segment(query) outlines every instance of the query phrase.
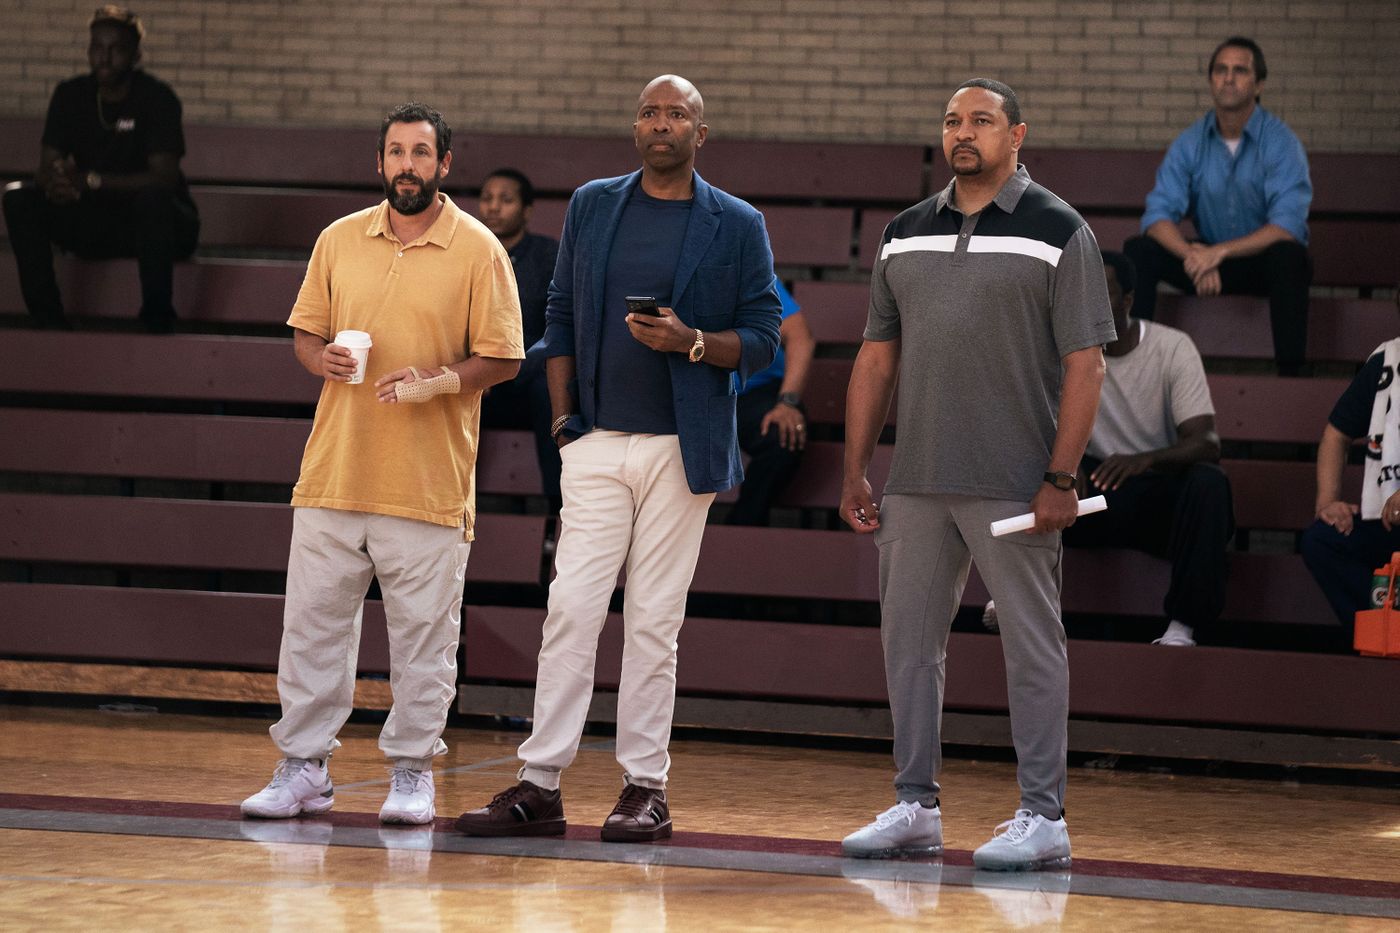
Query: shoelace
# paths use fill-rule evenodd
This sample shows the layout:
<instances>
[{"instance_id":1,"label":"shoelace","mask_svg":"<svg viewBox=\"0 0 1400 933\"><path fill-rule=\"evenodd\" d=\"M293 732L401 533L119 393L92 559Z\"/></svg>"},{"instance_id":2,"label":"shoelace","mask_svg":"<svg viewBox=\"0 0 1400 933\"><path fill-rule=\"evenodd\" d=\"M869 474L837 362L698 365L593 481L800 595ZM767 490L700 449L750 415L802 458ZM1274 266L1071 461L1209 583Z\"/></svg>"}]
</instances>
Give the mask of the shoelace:
<instances>
[{"instance_id":1,"label":"shoelace","mask_svg":"<svg viewBox=\"0 0 1400 933\"><path fill-rule=\"evenodd\" d=\"M488 809L493 809L499 806L506 806L513 805L517 800L522 798L526 795L527 791L522 784L517 784L495 795L488 806Z\"/></svg>"},{"instance_id":2,"label":"shoelace","mask_svg":"<svg viewBox=\"0 0 1400 933\"><path fill-rule=\"evenodd\" d=\"M613 812L628 816L640 816L647 812L654 797L645 789L633 784L628 784Z\"/></svg>"},{"instance_id":3,"label":"shoelace","mask_svg":"<svg viewBox=\"0 0 1400 933\"><path fill-rule=\"evenodd\" d=\"M912 826L919 804L905 801L901 801L895 805L877 816L875 823L877 829L883 830L902 822Z\"/></svg>"},{"instance_id":4,"label":"shoelace","mask_svg":"<svg viewBox=\"0 0 1400 933\"><path fill-rule=\"evenodd\" d=\"M396 767L391 770L391 791L400 793L411 794L417 791L422 775L422 771L405 768Z\"/></svg>"},{"instance_id":5,"label":"shoelace","mask_svg":"<svg viewBox=\"0 0 1400 933\"><path fill-rule=\"evenodd\" d=\"M1030 836L1034 829L1034 814L1028 810L1016 810L1012 820L1005 821L997 826L993 836L1003 836L1011 843L1018 844Z\"/></svg>"},{"instance_id":6,"label":"shoelace","mask_svg":"<svg viewBox=\"0 0 1400 933\"><path fill-rule=\"evenodd\" d=\"M309 761L304 759L288 758L279 762L275 770L269 787L275 788L283 786L295 778Z\"/></svg>"}]
</instances>

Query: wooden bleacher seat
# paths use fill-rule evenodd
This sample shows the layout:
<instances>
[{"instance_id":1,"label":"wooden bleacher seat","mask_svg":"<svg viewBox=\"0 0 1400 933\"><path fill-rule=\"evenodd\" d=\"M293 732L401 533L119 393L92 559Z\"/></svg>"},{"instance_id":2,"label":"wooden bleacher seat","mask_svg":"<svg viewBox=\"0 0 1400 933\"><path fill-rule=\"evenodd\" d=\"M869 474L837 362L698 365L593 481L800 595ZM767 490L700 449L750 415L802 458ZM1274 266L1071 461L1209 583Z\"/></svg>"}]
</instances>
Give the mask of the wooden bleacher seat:
<instances>
[{"instance_id":1,"label":"wooden bleacher seat","mask_svg":"<svg viewBox=\"0 0 1400 933\"><path fill-rule=\"evenodd\" d=\"M1236 525L1241 528L1300 531L1313 522L1312 490L1315 484L1315 467L1312 462L1235 459L1226 458L1220 464L1232 481ZM831 441L814 441L807 444L799 472L775 503L781 507L803 509L835 509L840 498L843 467L843 444ZM877 447L867 475L874 489L882 489L886 482L893 453L893 445L883 444ZM1361 467L1353 463L1344 468L1343 489L1359 502Z\"/></svg>"},{"instance_id":2,"label":"wooden bleacher seat","mask_svg":"<svg viewBox=\"0 0 1400 933\"><path fill-rule=\"evenodd\" d=\"M1267 298L1234 295L1203 297L1164 293L1159 300L1156 321L1186 331L1204 358L1274 359ZM1326 362L1363 362L1376 347L1400 333L1400 319L1391 300L1333 297L1314 297L1310 303L1307 360ZM794 297L803 308L819 344L829 347L857 347L861 341L869 302L869 285L863 282L802 281L794 287Z\"/></svg>"},{"instance_id":3,"label":"wooden bleacher seat","mask_svg":"<svg viewBox=\"0 0 1400 933\"><path fill-rule=\"evenodd\" d=\"M857 248L857 270L868 273L873 269L877 261L880 246L882 242L884 230L900 210L884 208L868 208L860 211L860 225Z\"/></svg>"},{"instance_id":4,"label":"wooden bleacher seat","mask_svg":"<svg viewBox=\"0 0 1400 933\"><path fill-rule=\"evenodd\" d=\"M1400 733L1400 705L1376 701L1400 690L1400 666L1380 659L1205 647L1171 652L1152 645L1077 641L1070 646L1070 714L1077 717L1345 732ZM681 631L677 683L681 695L774 698L865 705L887 704L879 631L874 628L691 618ZM466 691L475 683L534 682L543 610L491 607L473 610L464 632ZM1005 711L1005 669L997 636L954 632L950 638L944 710ZM621 619L614 613L605 625L599 648L596 682L603 689L616 689L621 659Z\"/></svg>"},{"instance_id":5,"label":"wooden bleacher seat","mask_svg":"<svg viewBox=\"0 0 1400 933\"><path fill-rule=\"evenodd\" d=\"M709 526L692 586L693 592L875 602L878 598L878 556L872 540L846 531L817 531L806 529ZM1128 549L1077 549L1064 561L1063 607L1067 613L1151 618L1160 616L1170 573L1167 563ZM1235 554L1231 556L1231 571L1223 622L1324 626L1335 624L1330 608L1296 554ZM963 606L980 607L990 597L974 569L962 598ZM774 561L753 560L753 554L774 554Z\"/></svg>"},{"instance_id":6,"label":"wooden bleacher seat","mask_svg":"<svg viewBox=\"0 0 1400 933\"><path fill-rule=\"evenodd\" d=\"M309 253L321 231L335 220L383 201L382 191L314 191L299 189L194 186L192 192L200 213L200 250L239 248L254 250L285 250Z\"/></svg>"},{"instance_id":7,"label":"wooden bleacher seat","mask_svg":"<svg viewBox=\"0 0 1400 933\"><path fill-rule=\"evenodd\" d=\"M284 573L292 510L285 505L255 502L59 493L0 492L0 559L18 568L37 568L36 583L3 583L7 609L0 621L0 655L39 662L112 661L98 675L79 669L73 688L86 692L122 676L120 664L194 665L271 671L276 665L282 610L281 596L138 585L175 576L177 587L227 572ZM168 337L166 343L141 335L10 331L0 345L6 368L0 387L12 399L0 409L0 431L13 442L0 446L0 472L20 477L53 476L289 485L295 481L310 423L308 419L146 411L151 404L208 401L216 412L228 400L313 403L320 386L296 365L287 339ZM468 585L511 586L537 592L547 519L543 516L482 514L477 526L487 546L475 547L467 570ZM526 432L495 432L483 442L477 481L483 492L520 496L540 492L532 439ZM189 689L212 699L267 695L270 684L230 676L166 671L165 696ZM389 664L380 603L368 603L360 672L383 673ZM44 372L92 376L70 386L76 410L14 405L16 393L36 401L56 395ZM129 575L137 585L118 587L65 583L63 568L76 568L87 582ZM382 691L370 690L371 704L388 703ZM152 374L165 374L159 386L148 386ZM182 687L180 677L204 684Z\"/></svg>"},{"instance_id":8,"label":"wooden bleacher seat","mask_svg":"<svg viewBox=\"0 0 1400 933\"><path fill-rule=\"evenodd\" d=\"M0 435L24 441L0 446L0 471L136 479L171 479L292 485L298 476L303 449L310 431L310 419L195 415L172 413L96 411L4 407L0 409ZM532 433L524 431L490 430L483 435L477 465L477 486L482 493L515 496L541 495L541 489Z\"/></svg>"},{"instance_id":9,"label":"wooden bleacher seat","mask_svg":"<svg viewBox=\"0 0 1400 933\"><path fill-rule=\"evenodd\" d=\"M763 212L775 264L844 269L850 265L853 233L853 211L847 208L757 205Z\"/></svg>"},{"instance_id":10,"label":"wooden bleacher seat","mask_svg":"<svg viewBox=\"0 0 1400 933\"><path fill-rule=\"evenodd\" d=\"M44 493L0 493L0 514L7 532L0 541L0 559L45 563L284 572L292 525L292 507L277 503ZM484 514L478 518L478 534L492 542L490 547L475 548L467 568L467 581L534 585L540 583L538 561L519 557L542 553L545 525L543 516Z\"/></svg>"},{"instance_id":11,"label":"wooden bleacher seat","mask_svg":"<svg viewBox=\"0 0 1400 933\"><path fill-rule=\"evenodd\" d=\"M283 602L281 596L247 593L218 593L177 589L42 583L0 582L0 600L7 609L0 617L0 652L5 658L185 665L270 671L276 668L282 628ZM366 601L358 666L361 673L386 673L389 659L382 602Z\"/></svg>"},{"instance_id":12,"label":"wooden bleacher seat","mask_svg":"<svg viewBox=\"0 0 1400 933\"><path fill-rule=\"evenodd\" d=\"M305 274L305 260L202 258L176 264L174 276L174 301L181 321L232 326L269 326L285 324ZM67 311L76 318L135 319L140 303L139 280L135 264L126 260L79 261L66 256L57 258L56 273ZM0 314L25 315L14 262L0 256Z\"/></svg>"},{"instance_id":13,"label":"wooden bleacher seat","mask_svg":"<svg viewBox=\"0 0 1400 933\"><path fill-rule=\"evenodd\" d=\"M800 306L819 348L856 347L862 342L868 311L870 290L868 282L804 281L794 285L793 296Z\"/></svg>"},{"instance_id":14,"label":"wooden bleacher seat","mask_svg":"<svg viewBox=\"0 0 1400 933\"><path fill-rule=\"evenodd\" d=\"M275 669L281 628L281 596L201 590L0 582L0 598L8 608L0 617L0 654L9 657L207 665ZM30 564L91 565L124 569L206 569L216 571L284 571L291 530L291 508L281 504L80 495L0 493L0 559ZM474 548L467 569L468 592L477 583L539 584L539 562L527 556L541 554L546 520L541 516L482 515L477 530L491 546ZM363 673L389 670L382 604L372 601L366 604L366 623L358 669Z\"/></svg>"},{"instance_id":15,"label":"wooden bleacher seat","mask_svg":"<svg viewBox=\"0 0 1400 933\"><path fill-rule=\"evenodd\" d=\"M320 388L294 358L290 338L233 337L229 336L74 333L16 330L7 332L0 348L0 391L58 396L73 395L112 395L159 399L315 404Z\"/></svg>"}]
</instances>

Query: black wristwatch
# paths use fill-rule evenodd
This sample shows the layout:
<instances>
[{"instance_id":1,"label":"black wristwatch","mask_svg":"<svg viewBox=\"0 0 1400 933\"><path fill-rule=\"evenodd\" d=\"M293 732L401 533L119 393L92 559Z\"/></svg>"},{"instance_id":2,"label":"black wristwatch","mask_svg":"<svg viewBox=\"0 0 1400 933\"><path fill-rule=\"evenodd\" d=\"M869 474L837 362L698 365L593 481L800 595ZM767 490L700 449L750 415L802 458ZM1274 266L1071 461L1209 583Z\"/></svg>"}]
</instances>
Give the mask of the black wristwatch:
<instances>
[{"instance_id":1,"label":"black wristwatch","mask_svg":"<svg viewBox=\"0 0 1400 933\"><path fill-rule=\"evenodd\" d=\"M1059 490L1066 491L1074 490L1076 484L1077 478L1075 474L1063 471L1054 471L1052 472L1045 472L1043 476L1043 481L1049 483Z\"/></svg>"},{"instance_id":2,"label":"black wristwatch","mask_svg":"<svg viewBox=\"0 0 1400 933\"><path fill-rule=\"evenodd\" d=\"M778 395L777 402L800 410L802 406L800 394L793 392L785 392Z\"/></svg>"}]
</instances>

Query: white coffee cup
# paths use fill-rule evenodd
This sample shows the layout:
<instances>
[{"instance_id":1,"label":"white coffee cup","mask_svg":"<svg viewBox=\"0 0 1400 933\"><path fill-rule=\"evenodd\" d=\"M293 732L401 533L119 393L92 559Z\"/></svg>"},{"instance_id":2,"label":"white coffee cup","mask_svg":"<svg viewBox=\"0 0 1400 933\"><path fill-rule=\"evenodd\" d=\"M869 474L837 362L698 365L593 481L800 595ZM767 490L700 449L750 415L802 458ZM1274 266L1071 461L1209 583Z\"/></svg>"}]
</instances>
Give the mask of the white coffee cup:
<instances>
[{"instance_id":1,"label":"white coffee cup","mask_svg":"<svg viewBox=\"0 0 1400 933\"><path fill-rule=\"evenodd\" d=\"M368 354L373 344L370 335L366 332L355 330L342 330L335 335L334 343L348 350L356 361L357 366L354 374L347 380L349 384L359 384L364 382L366 371Z\"/></svg>"}]
</instances>

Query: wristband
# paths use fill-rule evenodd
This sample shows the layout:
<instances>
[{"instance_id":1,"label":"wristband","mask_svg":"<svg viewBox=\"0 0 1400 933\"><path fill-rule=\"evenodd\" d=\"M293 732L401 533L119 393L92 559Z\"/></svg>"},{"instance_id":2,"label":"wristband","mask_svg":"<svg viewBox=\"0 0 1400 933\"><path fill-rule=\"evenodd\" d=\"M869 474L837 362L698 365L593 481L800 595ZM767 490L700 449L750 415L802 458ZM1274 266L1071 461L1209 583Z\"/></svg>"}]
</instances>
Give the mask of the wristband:
<instances>
[{"instance_id":1,"label":"wristband","mask_svg":"<svg viewBox=\"0 0 1400 933\"><path fill-rule=\"evenodd\" d=\"M552 422L550 430L550 434L551 438L557 438L558 436L572 416L571 412L570 414L561 415Z\"/></svg>"},{"instance_id":2,"label":"wristband","mask_svg":"<svg viewBox=\"0 0 1400 933\"><path fill-rule=\"evenodd\" d=\"M457 373L446 366L442 374L424 379L414 367L408 368L416 380L410 384L402 381L395 384L395 396L398 401L420 403L442 394L455 394L460 392L460 379Z\"/></svg>"}]
</instances>

